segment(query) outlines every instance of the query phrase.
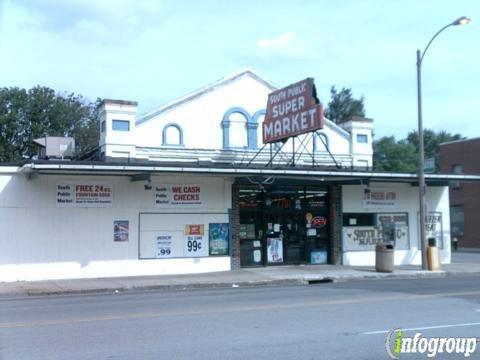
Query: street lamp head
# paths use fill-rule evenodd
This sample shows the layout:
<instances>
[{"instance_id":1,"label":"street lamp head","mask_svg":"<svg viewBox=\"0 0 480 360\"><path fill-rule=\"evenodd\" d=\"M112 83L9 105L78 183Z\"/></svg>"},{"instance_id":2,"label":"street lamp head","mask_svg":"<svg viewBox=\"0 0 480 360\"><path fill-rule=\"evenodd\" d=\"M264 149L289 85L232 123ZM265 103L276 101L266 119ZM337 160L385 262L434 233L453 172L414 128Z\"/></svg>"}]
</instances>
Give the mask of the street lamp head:
<instances>
[{"instance_id":1,"label":"street lamp head","mask_svg":"<svg viewBox=\"0 0 480 360\"><path fill-rule=\"evenodd\" d=\"M450 24L454 26L461 25L465 25L471 22L471 19L465 16L463 16L457 19L453 22Z\"/></svg>"}]
</instances>

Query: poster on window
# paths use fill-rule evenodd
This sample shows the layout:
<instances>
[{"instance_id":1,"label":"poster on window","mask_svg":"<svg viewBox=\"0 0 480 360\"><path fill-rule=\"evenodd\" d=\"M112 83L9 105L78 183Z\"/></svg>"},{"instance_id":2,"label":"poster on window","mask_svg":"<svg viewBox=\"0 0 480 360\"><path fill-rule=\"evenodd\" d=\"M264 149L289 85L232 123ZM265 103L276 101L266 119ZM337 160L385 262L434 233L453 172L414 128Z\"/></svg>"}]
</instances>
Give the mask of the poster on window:
<instances>
[{"instance_id":1,"label":"poster on window","mask_svg":"<svg viewBox=\"0 0 480 360\"><path fill-rule=\"evenodd\" d=\"M167 184L155 185L153 193L154 195L154 206L157 208L199 208L203 206L202 195L202 187L199 185L193 185L179 184L175 185Z\"/></svg>"},{"instance_id":2,"label":"poster on window","mask_svg":"<svg viewBox=\"0 0 480 360\"><path fill-rule=\"evenodd\" d=\"M267 238L267 261L270 263L283 263L283 240L280 238Z\"/></svg>"},{"instance_id":3,"label":"poster on window","mask_svg":"<svg viewBox=\"0 0 480 360\"><path fill-rule=\"evenodd\" d=\"M375 226L344 226L342 231L343 235L344 251L374 251L377 244L381 243L392 244L396 250L405 250L409 249L409 238L408 215L405 213L377 213L375 216Z\"/></svg>"},{"instance_id":4,"label":"poster on window","mask_svg":"<svg viewBox=\"0 0 480 360\"><path fill-rule=\"evenodd\" d=\"M229 223L209 223L209 255L229 255Z\"/></svg>"},{"instance_id":5,"label":"poster on window","mask_svg":"<svg viewBox=\"0 0 480 360\"><path fill-rule=\"evenodd\" d=\"M208 256L209 251L207 242L205 237L204 228L204 224L193 224L189 225L185 225L184 250L184 257L203 257Z\"/></svg>"},{"instance_id":6,"label":"poster on window","mask_svg":"<svg viewBox=\"0 0 480 360\"><path fill-rule=\"evenodd\" d=\"M129 221L123 220L115 220L114 223L114 241L117 242L123 242L128 241L129 237Z\"/></svg>"},{"instance_id":7,"label":"poster on window","mask_svg":"<svg viewBox=\"0 0 480 360\"><path fill-rule=\"evenodd\" d=\"M112 182L107 182L85 181L83 182L60 182L56 184L56 207L112 207L113 197Z\"/></svg>"},{"instance_id":8,"label":"poster on window","mask_svg":"<svg viewBox=\"0 0 480 360\"><path fill-rule=\"evenodd\" d=\"M425 230L427 243L428 245L428 239L434 238L436 242L436 247L443 249L443 237L442 216L442 212L428 212L425 223ZM419 212L417 212L418 216L418 222L420 219Z\"/></svg>"}]
</instances>

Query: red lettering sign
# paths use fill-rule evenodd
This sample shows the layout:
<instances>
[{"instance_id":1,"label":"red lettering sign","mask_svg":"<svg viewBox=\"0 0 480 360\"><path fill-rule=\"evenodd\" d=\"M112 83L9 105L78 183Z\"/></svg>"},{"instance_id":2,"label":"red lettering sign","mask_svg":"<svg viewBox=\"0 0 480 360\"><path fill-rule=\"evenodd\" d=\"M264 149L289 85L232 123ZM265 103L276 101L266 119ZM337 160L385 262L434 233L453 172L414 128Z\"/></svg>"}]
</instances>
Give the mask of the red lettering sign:
<instances>
[{"instance_id":1,"label":"red lettering sign","mask_svg":"<svg viewBox=\"0 0 480 360\"><path fill-rule=\"evenodd\" d=\"M311 221L311 225L316 228L320 228L325 226L327 223L327 218L326 218L322 216L315 216Z\"/></svg>"},{"instance_id":2,"label":"red lettering sign","mask_svg":"<svg viewBox=\"0 0 480 360\"><path fill-rule=\"evenodd\" d=\"M314 91L314 85L312 77L311 77L269 94L266 113L262 128L263 132L263 143L269 143L274 142L294 136L314 131L323 128L324 124L323 113L323 107L317 101L313 95Z\"/></svg>"}]
</instances>

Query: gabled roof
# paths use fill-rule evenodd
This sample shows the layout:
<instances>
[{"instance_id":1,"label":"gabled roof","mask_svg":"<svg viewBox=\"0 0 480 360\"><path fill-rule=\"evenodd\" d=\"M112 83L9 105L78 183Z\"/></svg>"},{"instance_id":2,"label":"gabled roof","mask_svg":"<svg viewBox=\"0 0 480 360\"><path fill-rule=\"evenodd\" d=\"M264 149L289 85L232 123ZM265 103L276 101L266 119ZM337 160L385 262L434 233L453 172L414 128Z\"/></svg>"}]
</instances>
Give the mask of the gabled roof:
<instances>
[{"instance_id":1,"label":"gabled roof","mask_svg":"<svg viewBox=\"0 0 480 360\"><path fill-rule=\"evenodd\" d=\"M250 69L243 69L231 75L220 79L208 85L174 100L155 109L139 117L136 122L136 125L140 125L150 119L184 104L202 96L219 88L227 85L242 77L249 76L273 91L277 89L277 87Z\"/></svg>"}]
</instances>

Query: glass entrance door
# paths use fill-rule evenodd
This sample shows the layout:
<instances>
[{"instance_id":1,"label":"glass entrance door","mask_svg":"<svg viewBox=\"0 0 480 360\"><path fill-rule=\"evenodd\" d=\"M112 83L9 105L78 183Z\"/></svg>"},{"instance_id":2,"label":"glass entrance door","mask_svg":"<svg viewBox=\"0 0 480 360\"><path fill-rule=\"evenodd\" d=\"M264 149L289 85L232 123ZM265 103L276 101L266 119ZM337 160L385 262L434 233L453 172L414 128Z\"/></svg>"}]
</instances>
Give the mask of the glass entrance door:
<instances>
[{"instance_id":1,"label":"glass entrance door","mask_svg":"<svg viewBox=\"0 0 480 360\"><path fill-rule=\"evenodd\" d=\"M302 213L293 211L276 212L267 212L265 215L265 223L267 224L266 237L267 257L267 265L278 264L299 264L305 262L305 220Z\"/></svg>"},{"instance_id":2,"label":"glass entrance door","mask_svg":"<svg viewBox=\"0 0 480 360\"><path fill-rule=\"evenodd\" d=\"M241 267L289 264L314 263L327 263L329 251L328 192L327 187L320 187L300 185L277 185L272 187L261 188L254 186L241 186L239 193L240 221L239 225L240 259Z\"/></svg>"}]
</instances>

